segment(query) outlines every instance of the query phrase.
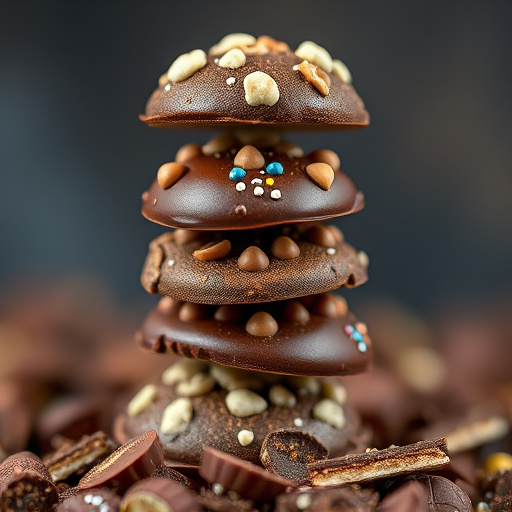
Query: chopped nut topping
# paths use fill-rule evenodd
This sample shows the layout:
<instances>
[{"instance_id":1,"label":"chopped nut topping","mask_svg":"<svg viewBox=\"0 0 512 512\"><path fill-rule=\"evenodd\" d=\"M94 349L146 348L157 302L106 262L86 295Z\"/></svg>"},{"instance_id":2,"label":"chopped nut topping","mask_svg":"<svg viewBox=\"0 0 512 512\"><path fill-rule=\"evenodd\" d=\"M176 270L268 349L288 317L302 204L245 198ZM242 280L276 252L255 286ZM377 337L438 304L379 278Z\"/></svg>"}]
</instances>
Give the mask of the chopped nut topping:
<instances>
[{"instance_id":1,"label":"chopped nut topping","mask_svg":"<svg viewBox=\"0 0 512 512\"><path fill-rule=\"evenodd\" d=\"M158 396L157 387L150 384L143 387L132 399L129 403L127 407L127 412L129 416L135 416L139 414L145 410L150 405L155 401Z\"/></svg>"},{"instance_id":2,"label":"chopped nut topping","mask_svg":"<svg viewBox=\"0 0 512 512\"><path fill-rule=\"evenodd\" d=\"M238 417L246 417L261 413L267 409L268 405L265 399L259 395L247 389L237 389L229 392L226 396L225 400L227 408L232 415Z\"/></svg>"},{"instance_id":3,"label":"chopped nut topping","mask_svg":"<svg viewBox=\"0 0 512 512\"><path fill-rule=\"evenodd\" d=\"M331 72L333 69L333 60L329 53L322 47L311 41L305 41L299 45L295 52L296 56L318 66L327 72Z\"/></svg>"},{"instance_id":4,"label":"chopped nut topping","mask_svg":"<svg viewBox=\"0 0 512 512\"><path fill-rule=\"evenodd\" d=\"M168 435L181 433L185 430L191 421L193 416L193 409L192 402L187 398L178 398L166 407L163 412L160 429L162 433Z\"/></svg>"},{"instance_id":5,"label":"chopped nut topping","mask_svg":"<svg viewBox=\"0 0 512 512\"><path fill-rule=\"evenodd\" d=\"M197 71L205 66L207 62L207 58L206 54L203 50L197 49L188 53L180 55L171 65L167 73L167 77L171 82L176 83L184 80L190 77Z\"/></svg>"},{"instance_id":6,"label":"chopped nut topping","mask_svg":"<svg viewBox=\"0 0 512 512\"><path fill-rule=\"evenodd\" d=\"M307 166L305 170L308 175L314 183L327 192L329 190L334 180L334 171L331 166L325 163L312 163Z\"/></svg>"},{"instance_id":7,"label":"chopped nut topping","mask_svg":"<svg viewBox=\"0 0 512 512\"><path fill-rule=\"evenodd\" d=\"M343 410L340 405L331 399L324 399L314 405L312 413L313 417L326 423L336 428L341 429L345 424L345 416Z\"/></svg>"},{"instance_id":8,"label":"chopped nut topping","mask_svg":"<svg viewBox=\"0 0 512 512\"><path fill-rule=\"evenodd\" d=\"M296 68L304 77L307 81L313 85L323 96L327 96L329 94L330 86L331 82L329 76L322 69L304 59Z\"/></svg>"},{"instance_id":9,"label":"chopped nut topping","mask_svg":"<svg viewBox=\"0 0 512 512\"><path fill-rule=\"evenodd\" d=\"M221 67L226 68L232 69L236 69L246 64L246 57L243 51L237 48L229 50L222 58L220 58L217 64Z\"/></svg>"},{"instance_id":10,"label":"chopped nut topping","mask_svg":"<svg viewBox=\"0 0 512 512\"><path fill-rule=\"evenodd\" d=\"M283 407L288 407L290 408L295 406L297 402L295 395L285 387L278 384L271 387L269 391L269 399L272 404L276 406Z\"/></svg>"},{"instance_id":11,"label":"chopped nut topping","mask_svg":"<svg viewBox=\"0 0 512 512\"><path fill-rule=\"evenodd\" d=\"M341 405L343 405L346 403L347 395L346 389L340 384L335 383L331 381L326 381L321 384L322 388L322 392L323 396L332 400Z\"/></svg>"},{"instance_id":12,"label":"chopped nut topping","mask_svg":"<svg viewBox=\"0 0 512 512\"><path fill-rule=\"evenodd\" d=\"M254 376L251 372L235 368L221 366L219 365L212 365L210 372L215 381L224 389L231 391L236 389L245 388L255 391L261 390L263 388L263 384L262 380Z\"/></svg>"},{"instance_id":13,"label":"chopped nut topping","mask_svg":"<svg viewBox=\"0 0 512 512\"><path fill-rule=\"evenodd\" d=\"M255 435L254 437L254 432L247 430L241 430L238 434L238 439L239 443L243 446L247 446L253 442Z\"/></svg>"},{"instance_id":14,"label":"chopped nut topping","mask_svg":"<svg viewBox=\"0 0 512 512\"><path fill-rule=\"evenodd\" d=\"M223 54L232 49L237 48L242 48L253 44L256 42L256 38L250 34L242 33L232 33L223 37L217 44L210 48L209 53L212 55L216 55Z\"/></svg>"},{"instance_id":15,"label":"chopped nut topping","mask_svg":"<svg viewBox=\"0 0 512 512\"><path fill-rule=\"evenodd\" d=\"M262 105L273 106L279 100L280 94L277 84L274 79L267 74L260 71L255 71L244 78L245 99L249 105L254 106Z\"/></svg>"},{"instance_id":16,"label":"chopped nut topping","mask_svg":"<svg viewBox=\"0 0 512 512\"><path fill-rule=\"evenodd\" d=\"M204 395L213 389L215 385L215 381L210 375L203 373L197 373L188 381L181 382L177 385L176 390L177 394L188 397Z\"/></svg>"},{"instance_id":17,"label":"chopped nut topping","mask_svg":"<svg viewBox=\"0 0 512 512\"><path fill-rule=\"evenodd\" d=\"M168 189L173 185L183 176L187 169L185 165L175 162L170 162L162 165L159 169L157 173L157 180L162 189Z\"/></svg>"},{"instance_id":18,"label":"chopped nut topping","mask_svg":"<svg viewBox=\"0 0 512 512\"><path fill-rule=\"evenodd\" d=\"M165 370L162 376L162 382L166 385L171 386L177 383L189 380L196 374L201 372L208 367L205 362L193 359L183 359Z\"/></svg>"},{"instance_id":19,"label":"chopped nut topping","mask_svg":"<svg viewBox=\"0 0 512 512\"><path fill-rule=\"evenodd\" d=\"M333 74L339 78L343 83L350 84L352 83L352 76L349 70L345 64L341 61L336 58L333 62L333 66L332 70Z\"/></svg>"}]
</instances>

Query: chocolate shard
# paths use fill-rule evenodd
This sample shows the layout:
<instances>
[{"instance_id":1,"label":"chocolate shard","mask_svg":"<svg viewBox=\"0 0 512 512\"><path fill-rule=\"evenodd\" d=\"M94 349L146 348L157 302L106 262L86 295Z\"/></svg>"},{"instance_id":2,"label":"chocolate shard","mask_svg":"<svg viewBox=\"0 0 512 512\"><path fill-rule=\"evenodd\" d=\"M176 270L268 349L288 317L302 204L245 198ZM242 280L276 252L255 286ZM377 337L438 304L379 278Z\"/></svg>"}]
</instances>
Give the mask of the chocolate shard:
<instances>
[{"instance_id":1,"label":"chocolate shard","mask_svg":"<svg viewBox=\"0 0 512 512\"><path fill-rule=\"evenodd\" d=\"M429 497L428 502L430 506L430 510L437 512L471 512L472 508L471 501L467 494L459 487L449 480L443 477L431 475L421 475L413 479L422 485L425 489ZM511 510L509 507L507 510Z\"/></svg>"},{"instance_id":2,"label":"chocolate shard","mask_svg":"<svg viewBox=\"0 0 512 512\"><path fill-rule=\"evenodd\" d=\"M91 470L80 481L78 486L81 490L100 486L115 487L122 492L135 482L148 477L160 466L164 464L163 449L156 430L149 430L125 443L106 459Z\"/></svg>"},{"instance_id":3,"label":"chocolate shard","mask_svg":"<svg viewBox=\"0 0 512 512\"><path fill-rule=\"evenodd\" d=\"M330 459L308 464L308 472L310 481L317 486L340 485L350 483L365 482L439 468L449 463L449 458L445 438L422 441L412 444L399 447L391 447L387 449L370 451L360 454Z\"/></svg>"},{"instance_id":4,"label":"chocolate shard","mask_svg":"<svg viewBox=\"0 0 512 512\"><path fill-rule=\"evenodd\" d=\"M64 446L45 459L44 462L54 482L65 480L73 475L83 475L90 469L114 452L118 445L103 432L99 431L91 435L84 436L76 443L70 446Z\"/></svg>"},{"instance_id":5,"label":"chocolate shard","mask_svg":"<svg viewBox=\"0 0 512 512\"><path fill-rule=\"evenodd\" d=\"M283 492L289 487L293 487L297 485L292 481L271 473L249 462L208 446L203 449L202 461L199 472L201 476L211 484L220 484L223 490L233 491L245 498L256 501L270 501L277 495Z\"/></svg>"},{"instance_id":6,"label":"chocolate shard","mask_svg":"<svg viewBox=\"0 0 512 512\"><path fill-rule=\"evenodd\" d=\"M265 468L272 473L276 474L293 481L299 486L308 482L308 473L307 464L324 459L328 456L328 449L315 437L305 432L281 430L269 433L265 438L262 445L260 455L260 459Z\"/></svg>"},{"instance_id":7,"label":"chocolate shard","mask_svg":"<svg viewBox=\"0 0 512 512\"><path fill-rule=\"evenodd\" d=\"M0 466L0 509L4 512L17 512L21 511L44 512L51 510L52 506L58 502L58 493L45 466L37 456L29 452L21 452L6 459Z\"/></svg>"},{"instance_id":8,"label":"chocolate shard","mask_svg":"<svg viewBox=\"0 0 512 512\"><path fill-rule=\"evenodd\" d=\"M425 487L415 481L409 481L399 486L383 498L377 507L376 512L432 512L428 500L428 495Z\"/></svg>"},{"instance_id":9,"label":"chocolate shard","mask_svg":"<svg viewBox=\"0 0 512 512\"><path fill-rule=\"evenodd\" d=\"M199 511L200 507L195 500L194 494L183 486L166 478L154 477L150 477L134 484L128 490L123 497L120 507L120 511L139 511L150 510L156 512L190 512Z\"/></svg>"},{"instance_id":10,"label":"chocolate shard","mask_svg":"<svg viewBox=\"0 0 512 512\"><path fill-rule=\"evenodd\" d=\"M153 473L150 477L157 477L172 480L181 485L186 487L190 486L189 480L185 475L169 466L164 464L164 465L158 467Z\"/></svg>"}]
</instances>

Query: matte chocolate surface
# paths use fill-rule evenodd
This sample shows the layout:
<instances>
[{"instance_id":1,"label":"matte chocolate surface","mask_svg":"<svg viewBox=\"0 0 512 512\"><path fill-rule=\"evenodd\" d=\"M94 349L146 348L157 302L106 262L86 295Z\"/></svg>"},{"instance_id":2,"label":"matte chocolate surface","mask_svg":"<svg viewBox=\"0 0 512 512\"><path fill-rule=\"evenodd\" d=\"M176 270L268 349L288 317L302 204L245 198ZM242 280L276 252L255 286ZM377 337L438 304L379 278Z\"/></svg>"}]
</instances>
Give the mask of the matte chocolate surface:
<instances>
[{"instance_id":1,"label":"matte chocolate surface","mask_svg":"<svg viewBox=\"0 0 512 512\"><path fill-rule=\"evenodd\" d=\"M355 341L344 330L346 326L354 326L357 322L350 312L330 318L315 311L315 303L331 295L307 297L306 311L310 311L309 320L303 323L283 318L284 314L292 301L253 305L233 306L228 312L239 315L235 320L220 321L215 318L222 309L202 306L203 317L189 321L180 321L180 310L183 306L178 303L165 313L156 307L146 319L141 328L139 341L143 347L155 352L166 352L186 357L205 360L228 366L245 369L293 375L307 375L320 376L353 374L366 370L372 361L372 343L367 335L361 336L362 342ZM277 320L278 330L274 336L255 336L247 332L246 321L257 311L267 311Z\"/></svg>"},{"instance_id":2,"label":"matte chocolate surface","mask_svg":"<svg viewBox=\"0 0 512 512\"><path fill-rule=\"evenodd\" d=\"M238 304L270 302L330 291L342 286L355 287L365 282L367 278L367 261L353 247L342 241L335 241L331 248L307 241L307 232L292 230L300 237L295 241L300 249L300 255L292 259L281 259L272 256L270 247L275 238L283 232L278 227L260 232L235 232L228 234L216 235L231 239L232 250L229 255L219 260L201 261L192 256L206 241L195 240L181 244L171 232L160 236L151 243L141 277L142 284L149 293L159 293L179 300L207 304ZM240 269L239 256L250 246L257 246L268 256L269 265L262 270L251 271Z\"/></svg>"},{"instance_id":3,"label":"matte chocolate surface","mask_svg":"<svg viewBox=\"0 0 512 512\"><path fill-rule=\"evenodd\" d=\"M331 83L329 94L323 97L294 67L302 62L291 50L262 54L246 55L246 64L236 69L222 68L215 63L216 56L210 55L205 66L188 78L177 83L162 83L153 93L146 106L145 114L140 119L152 127L208 129L221 127L225 128L241 126L269 126L287 130L308 129L338 129L363 127L369 125L369 116L362 101L351 85L345 84L332 73L327 73ZM272 106L264 105L250 106L245 98L244 78L254 71L261 71L271 76L275 81L279 90L279 100ZM225 81L231 78L236 79L231 86Z\"/></svg>"},{"instance_id":4,"label":"matte chocolate surface","mask_svg":"<svg viewBox=\"0 0 512 512\"><path fill-rule=\"evenodd\" d=\"M234 154L222 152L214 156L199 155L186 161L187 170L182 177L166 190L155 180L143 198L142 213L148 220L169 227L208 230L228 230L251 229L273 225L327 219L356 212L364 208L364 196L345 173L339 170L334 170L334 180L328 191L324 190L309 177L305 169L308 165L318 161L311 157L291 158L281 153L273 154L263 151L266 163L278 162L283 168L283 174L262 174L259 170L247 171L244 177L233 179L228 176L234 167ZM278 189L280 196L277 200L270 196ZM236 186L241 183L246 187L242 190L237 190ZM267 184L266 179L272 179L272 185Z\"/></svg>"}]
</instances>

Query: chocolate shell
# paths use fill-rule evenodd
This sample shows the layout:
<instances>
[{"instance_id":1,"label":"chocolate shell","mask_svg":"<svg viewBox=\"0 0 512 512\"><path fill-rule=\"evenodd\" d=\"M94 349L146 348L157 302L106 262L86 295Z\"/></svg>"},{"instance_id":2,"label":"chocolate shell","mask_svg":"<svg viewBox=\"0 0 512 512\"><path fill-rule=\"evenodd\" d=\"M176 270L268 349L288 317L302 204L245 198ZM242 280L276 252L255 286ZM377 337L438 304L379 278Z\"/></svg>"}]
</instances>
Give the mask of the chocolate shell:
<instances>
[{"instance_id":1,"label":"chocolate shell","mask_svg":"<svg viewBox=\"0 0 512 512\"><path fill-rule=\"evenodd\" d=\"M146 105L145 114L140 116L141 120L153 127L176 128L226 128L242 126L265 126L288 130L309 129L335 129L360 128L369 125L369 116L354 88L329 70L319 70L324 82L328 85L328 94L321 93L307 77L296 68L304 61L282 43L265 48L257 43L239 47L245 53L245 63L235 69L219 66L219 58L222 54L211 54L199 65L204 64L190 76L174 83L163 75L158 88L154 91ZM273 105L265 104L252 105L253 101L247 99L243 80L252 72L262 72L272 78L278 91L278 98Z\"/></svg>"},{"instance_id":2,"label":"chocolate shell","mask_svg":"<svg viewBox=\"0 0 512 512\"><path fill-rule=\"evenodd\" d=\"M140 330L139 341L143 347L154 352L166 352L186 357L200 359L236 368L292 375L328 376L333 375L347 375L365 371L372 361L372 347L369 335L354 331L351 335L349 331L359 324L349 311L328 317L329 312L316 310L314 305L331 300L335 301L334 295L307 297L306 306L296 301L216 308L196 305L194 318L189 321L182 321L180 311L188 306L178 302L166 311L158 307L147 317ZM260 325L255 321L256 336L249 333L250 321L258 311L265 311L277 322L278 330L274 335L265 336L265 325ZM305 312L306 320L290 318L286 315L294 306ZM221 319L222 313L233 318ZM257 327L263 332L258 335Z\"/></svg>"},{"instance_id":3,"label":"chocolate shell","mask_svg":"<svg viewBox=\"0 0 512 512\"><path fill-rule=\"evenodd\" d=\"M270 154L263 150L266 166L258 170L247 170L235 175L231 172L237 168L234 163L234 155L230 153L217 154L218 158L214 156L198 155L186 161L187 171L172 185L164 190L157 179L143 196L142 214L149 220L164 226L200 230L228 230L251 229L279 224L321 220L349 214L359 211L364 207L364 197L345 173L334 169L334 179L329 189L325 190L308 175L305 167L319 161L311 156L291 158L282 153ZM270 174L266 168L273 163L282 165L282 174Z\"/></svg>"}]
</instances>

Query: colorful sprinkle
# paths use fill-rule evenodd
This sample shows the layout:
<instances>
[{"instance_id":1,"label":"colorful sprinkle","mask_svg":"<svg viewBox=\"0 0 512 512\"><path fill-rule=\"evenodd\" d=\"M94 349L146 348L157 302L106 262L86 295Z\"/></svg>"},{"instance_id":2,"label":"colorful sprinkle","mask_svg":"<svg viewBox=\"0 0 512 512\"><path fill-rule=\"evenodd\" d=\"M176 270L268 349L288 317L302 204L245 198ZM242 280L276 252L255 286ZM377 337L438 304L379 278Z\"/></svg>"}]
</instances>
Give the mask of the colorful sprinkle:
<instances>
[{"instance_id":1,"label":"colorful sprinkle","mask_svg":"<svg viewBox=\"0 0 512 512\"><path fill-rule=\"evenodd\" d=\"M364 338L362 333L358 331L356 327L350 324L344 326L344 331L356 344L359 351L363 353L367 352L367 345L364 341Z\"/></svg>"},{"instance_id":2,"label":"colorful sprinkle","mask_svg":"<svg viewBox=\"0 0 512 512\"><path fill-rule=\"evenodd\" d=\"M246 176L246 172L241 168L237 167L234 167L230 172L228 177L232 180L238 180L243 178Z\"/></svg>"},{"instance_id":3,"label":"colorful sprinkle","mask_svg":"<svg viewBox=\"0 0 512 512\"><path fill-rule=\"evenodd\" d=\"M266 170L269 174L274 175L279 175L283 174L284 170L282 165L278 162L271 162L266 166Z\"/></svg>"},{"instance_id":4,"label":"colorful sprinkle","mask_svg":"<svg viewBox=\"0 0 512 512\"><path fill-rule=\"evenodd\" d=\"M367 351L367 347L366 343L362 342L361 342L357 344L357 347L360 352L365 353Z\"/></svg>"},{"instance_id":5,"label":"colorful sprinkle","mask_svg":"<svg viewBox=\"0 0 512 512\"><path fill-rule=\"evenodd\" d=\"M277 200L281 198L282 197L281 192L279 189L275 189L271 191L271 195L270 193L272 199Z\"/></svg>"},{"instance_id":6,"label":"colorful sprinkle","mask_svg":"<svg viewBox=\"0 0 512 512\"><path fill-rule=\"evenodd\" d=\"M254 195L258 196L262 196L264 193L264 189L262 187L258 186L257 185L254 189Z\"/></svg>"},{"instance_id":7,"label":"colorful sprinkle","mask_svg":"<svg viewBox=\"0 0 512 512\"><path fill-rule=\"evenodd\" d=\"M235 187L237 191L242 191L246 190L246 186L245 183L241 182L238 182Z\"/></svg>"},{"instance_id":8,"label":"colorful sprinkle","mask_svg":"<svg viewBox=\"0 0 512 512\"><path fill-rule=\"evenodd\" d=\"M270 186L272 186L274 183L274 179L272 178L267 178L265 181L266 184Z\"/></svg>"}]
</instances>

